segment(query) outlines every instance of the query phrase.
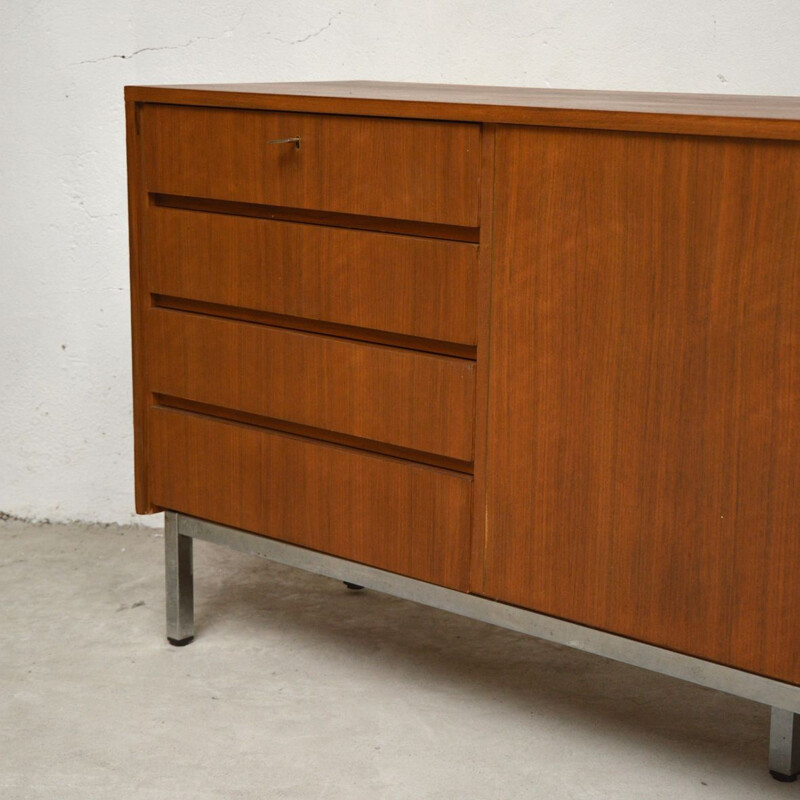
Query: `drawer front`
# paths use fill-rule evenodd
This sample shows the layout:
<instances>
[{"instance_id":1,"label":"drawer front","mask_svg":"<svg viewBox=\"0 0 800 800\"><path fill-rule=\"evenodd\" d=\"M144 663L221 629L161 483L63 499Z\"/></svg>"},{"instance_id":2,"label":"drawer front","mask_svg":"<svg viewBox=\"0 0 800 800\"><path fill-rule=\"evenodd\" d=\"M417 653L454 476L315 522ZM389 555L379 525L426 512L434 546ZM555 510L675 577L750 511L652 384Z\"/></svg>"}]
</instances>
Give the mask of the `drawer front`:
<instances>
[{"instance_id":1,"label":"drawer front","mask_svg":"<svg viewBox=\"0 0 800 800\"><path fill-rule=\"evenodd\" d=\"M144 105L141 119L145 188L152 192L342 213L474 227L478 226L479 171L479 125L471 124L152 105ZM273 140L299 136L302 145L269 143Z\"/></svg>"},{"instance_id":2,"label":"drawer front","mask_svg":"<svg viewBox=\"0 0 800 800\"><path fill-rule=\"evenodd\" d=\"M257 415L468 462L472 460L474 400L474 364L470 361L259 325L155 308L147 314L148 372L151 392Z\"/></svg>"},{"instance_id":3,"label":"drawer front","mask_svg":"<svg viewBox=\"0 0 800 800\"><path fill-rule=\"evenodd\" d=\"M421 238L156 207L148 210L143 243L149 291L161 294L474 346L477 251L477 245Z\"/></svg>"},{"instance_id":4,"label":"drawer front","mask_svg":"<svg viewBox=\"0 0 800 800\"><path fill-rule=\"evenodd\" d=\"M467 476L231 423L179 411L154 408L150 428L150 482L154 504L268 536L455 589L467 590L472 480Z\"/></svg>"}]
</instances>

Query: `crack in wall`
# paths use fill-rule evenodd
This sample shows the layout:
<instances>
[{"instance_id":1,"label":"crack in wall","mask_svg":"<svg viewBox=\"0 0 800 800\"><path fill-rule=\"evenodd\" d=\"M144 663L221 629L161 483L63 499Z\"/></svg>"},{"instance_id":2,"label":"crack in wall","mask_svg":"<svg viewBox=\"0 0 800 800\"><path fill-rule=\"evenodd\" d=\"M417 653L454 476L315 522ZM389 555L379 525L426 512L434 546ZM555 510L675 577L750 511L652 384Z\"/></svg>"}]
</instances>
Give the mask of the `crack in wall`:
<instances>
[{"instance_id":1,"label":"crack in wall","mask_svg":"<svg viewBox=\"0 0 800 800\"><path fill-rule=\"evenodd\" d=\"M184 44L172 46L146 47L133 51L128 54L114 54L93 59L84 60L77 62L72 62L69 66L99 63L105 61L116 59L131 59L142 53L147 52L182 49L190 46L201 38L209 39L214 37L197 37Z\"/></svg>"},{"instance_id":2,"label":"crack in wall","mask_svg":"<svg viewBox=\"0 0 800 800\"><path fill-rule=\"evenodd\" d=\"M117 59L128 60L133 58L142 53L169 50L176 50L188 48L200 41L212 41L230 35L241 26L248 11L245 10L234 25L226 29L222 33L210 36L197 36L190 39L186 42L182 44L147 47L143 47L126 54L113 54L92 59L88 59L70 63L68 66L73 66L100 63L105 61Z\"/></svg>"},{"instance_id":3,"label":"crack in wall","mask_svg":"<svg viewBox=\"0 0 800 800\"><path fill-rule=\"evenodd\" d=\"M340 17L344 12L339 11L330 17L327 23L317 30L312 32L301 38L294 40L286 40L279 37L272 37L276 40L282 43L290 45L294 45L303 43L320 35L331 27L336 19Z\"/></svg>"},{"instance_id":4,"label":"crack in wall","mask_svg":"<svg viewBox=\"0 0 800 800\"><path fill-rule=\"evenodd\" d=\"M126 54L114 54L70 63L68 66L74 66L101 63L106 61L118 59L123 60L130 60L143 53L150 52L185 49L200 41L212 41L231 34L243 23L247 10L240 17L236 24L219 34L211 36L196 36L181 44L159 46L143 47ZM327 23L303 37L292 40L283 39L276 36L271 37L275 41L292 46L297 44L301 44L319 36L327 30L331 28L335 21L342 15L344 11L338 11L329 18Z\"/></svg>"}]
</instances>

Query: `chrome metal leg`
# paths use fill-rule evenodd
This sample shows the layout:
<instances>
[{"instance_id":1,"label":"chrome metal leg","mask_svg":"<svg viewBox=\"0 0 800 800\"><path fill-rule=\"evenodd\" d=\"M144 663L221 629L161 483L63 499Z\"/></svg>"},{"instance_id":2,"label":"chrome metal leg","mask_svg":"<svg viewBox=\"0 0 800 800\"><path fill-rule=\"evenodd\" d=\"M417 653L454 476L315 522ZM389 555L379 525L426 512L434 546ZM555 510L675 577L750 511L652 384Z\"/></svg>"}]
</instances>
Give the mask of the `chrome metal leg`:
<instances>
[{"instance_id":1,"label":"chrome metal leg","mask_svg":"<svg viewBox=\"0 0 800 800\"><path fill-rule=\"evenodd\" d=\"M165 553L167 638L171 645L184 646L193 641L194 635L193 571L193 541L191 537L180 534L179 529L180 517L177 513L168 511L165 515Z\"/></svg>"},{"instance_id":2,"label":"chrome metal leg","mask_svg":"<svg viewBox=\"0 0 800 800\"><path fill-rule=\"evenodd\" d=\"M781 781L795 781L800 770L800 714L772 706L771 716L769 765L772 776Z\"/></svg>"}]
</instances>

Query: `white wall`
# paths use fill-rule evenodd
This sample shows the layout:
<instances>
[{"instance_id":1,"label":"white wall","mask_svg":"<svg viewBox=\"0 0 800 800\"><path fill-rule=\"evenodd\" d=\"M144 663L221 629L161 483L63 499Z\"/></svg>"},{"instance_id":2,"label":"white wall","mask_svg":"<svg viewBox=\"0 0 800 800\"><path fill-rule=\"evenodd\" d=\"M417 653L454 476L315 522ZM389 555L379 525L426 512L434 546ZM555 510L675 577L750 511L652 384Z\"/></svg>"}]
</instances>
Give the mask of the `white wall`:
<instances>
[{"instance_id":1,"label":"white wall","mask_svg":"<svg viewBox=\"0 0 800 800\"><path fill-rule=\"evenodd\" d=\"M113 0L3 0L0 9L1 92L0 169L0 511L21 517L127 522L133 519L128 289L123 104L122 85L352 78L557 87L800 95L800 2L796 0L556 0L528 3L479 0L344 0L340 2L211 0L188 2Z\"/></svg>"}]
</instances>

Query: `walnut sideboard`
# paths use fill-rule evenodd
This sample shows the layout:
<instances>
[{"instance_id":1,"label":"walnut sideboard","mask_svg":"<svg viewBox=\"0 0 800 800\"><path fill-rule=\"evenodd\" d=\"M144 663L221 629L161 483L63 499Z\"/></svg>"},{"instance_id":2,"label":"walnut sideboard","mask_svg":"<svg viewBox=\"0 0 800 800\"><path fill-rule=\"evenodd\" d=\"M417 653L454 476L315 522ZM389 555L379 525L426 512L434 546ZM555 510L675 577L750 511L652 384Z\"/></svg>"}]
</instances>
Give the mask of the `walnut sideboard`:
<instances>
[{"instance_id":1,"label":"walnut sideboard","mask_svg":"<svg viewBox=\"0 0 800 800\"><path fill-rule=\"evenodd\" d=\"M351 82L127 88L137 510L166 512L168 638L179 645L193 638L191 540L200 537L733 693L772 706L770 767L776 778L793 779L800 764L800 99L590 92Z\"/></svg>"}]
</instances>

